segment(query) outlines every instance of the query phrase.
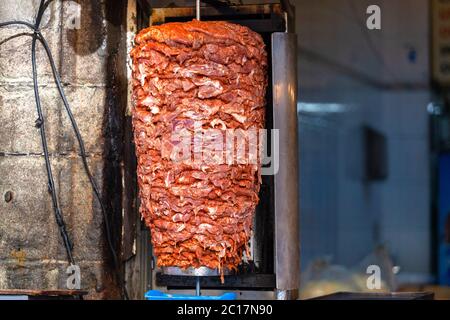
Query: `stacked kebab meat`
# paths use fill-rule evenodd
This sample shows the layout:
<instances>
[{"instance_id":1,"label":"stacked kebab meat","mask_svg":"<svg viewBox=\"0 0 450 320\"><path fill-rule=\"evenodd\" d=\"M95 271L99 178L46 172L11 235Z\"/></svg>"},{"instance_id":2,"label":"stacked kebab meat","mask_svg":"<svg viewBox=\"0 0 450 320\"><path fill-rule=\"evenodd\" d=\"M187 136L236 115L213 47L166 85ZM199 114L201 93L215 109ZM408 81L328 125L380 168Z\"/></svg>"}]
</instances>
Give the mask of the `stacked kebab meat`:
<instances>
[{"instance_id":1,"label":"stacked kebab meat","mask_svg":"<svg viewBox=\"0 0 450 320\"><path fill-rule=\"evenodd\" d=\"M239 131L243 133L264 128L265 98L267 83L267 56L261 36L245 27L227 22L206 22L194 20L186 23L169 23L144 29L135 37L135 46L131 53L133 64L133 104L132 115L137 158L137 169L141 215L150 228L153 246L158 265L185 268L207 267L218 270L222 275L224 269L235 269L239 265L250 238L252 225L261 180L260 163L237 159L236 142L231 144L226 133ZM200 139L203 143L201 148L196 144L203 133L211 129L216 133L215 140ZM223 142L223 152L216 148L219 142ZM179 157L181 149L192 152ZM246 150L248 156L250 146Z\"/></svg>"}]
</instances>

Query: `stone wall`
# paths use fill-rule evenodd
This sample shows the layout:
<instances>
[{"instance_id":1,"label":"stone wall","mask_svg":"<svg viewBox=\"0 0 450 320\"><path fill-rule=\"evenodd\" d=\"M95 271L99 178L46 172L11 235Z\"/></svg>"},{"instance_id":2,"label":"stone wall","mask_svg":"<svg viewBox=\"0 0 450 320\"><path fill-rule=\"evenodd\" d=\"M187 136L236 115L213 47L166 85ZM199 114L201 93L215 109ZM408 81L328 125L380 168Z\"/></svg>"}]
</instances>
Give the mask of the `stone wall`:
<instances>
[{"instance_id":1,"label":"stone wall","mask_svg":"<svg viewBox=\"0 0 450 320\"><path fill-rule=\"evenodd\" d=\"M67 258L55 220L50 195L47 190L47 179L39 132L34 125L37 116L31 77L31 35L13 36L29 31L24 28L9 27L0 29L0 289L66 289L66 278ZM122 134L123 116L126 103L125 54L123 36L126 1L63 1L57 0L52 2L43 20L42 32L49 43L61 74L67 96L85 142L90 167L101 189L113 229L113 236L119 248L120 240L122 179L121 174ZM106 249L102 215L82 165L75 136L53 81L51 70L43 49L39 44L37 57L41 98L44 112L52 167L63 214L74 246L74 256L81 269L81 288L90 291L89 298L106 298L117 297L117 291L113 279L109 253ZM32 22L39 6L39 0L3 0L0 4L0 21L20 19ZM73 16L73 6L77 3L81 6L80 29L69 29L70 20Z\"/></svg>"}]
</instances>

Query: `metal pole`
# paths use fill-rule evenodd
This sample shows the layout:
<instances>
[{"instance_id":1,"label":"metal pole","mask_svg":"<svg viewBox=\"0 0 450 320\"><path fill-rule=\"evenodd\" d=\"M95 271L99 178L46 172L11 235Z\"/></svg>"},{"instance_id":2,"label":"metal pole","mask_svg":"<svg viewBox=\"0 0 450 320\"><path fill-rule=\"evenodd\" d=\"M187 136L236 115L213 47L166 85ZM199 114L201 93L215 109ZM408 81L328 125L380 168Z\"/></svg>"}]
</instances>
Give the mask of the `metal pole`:
<instances>
[{"instance_id":1,"label":"metal pole","mask_svg":"<svg viewBox=\"0 0 450 320\"><path fill-rule=\"evenodd\" d=\"M196 19L200 21L200 0L196 0Z\"/></svg>"},{"instance_id":2,"label":"metal pole","mask_svg":"<svg viewBox=\"0 0 450 320\"><path fill-rule=\"evenodd\" d=\"M296 299L298 294L300 270L299 225L298 163L297 107L296 46L296 35L292 33L277 32L272 34L272 56L277 58L272 60L273 104L273 125L275 129L279 129L279 171L274 175L275 193L275 252L276 294L277 299Z\"/></svg>"}]
</instances>

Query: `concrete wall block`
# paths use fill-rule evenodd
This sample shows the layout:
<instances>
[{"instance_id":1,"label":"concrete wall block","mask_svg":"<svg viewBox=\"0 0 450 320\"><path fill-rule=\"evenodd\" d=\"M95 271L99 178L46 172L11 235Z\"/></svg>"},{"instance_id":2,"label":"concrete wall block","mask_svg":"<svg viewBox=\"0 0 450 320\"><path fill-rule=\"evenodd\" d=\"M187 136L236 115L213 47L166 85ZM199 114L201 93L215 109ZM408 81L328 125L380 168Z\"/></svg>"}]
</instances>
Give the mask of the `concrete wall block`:
<instances>
[{"instance_id":1,"label":"concrete wall block","mask_svg":"<svg viewBox=\"0 0 450 320\"><path fill-rule=\"evenodd\" d=\"M46 280L45 274L45 270L35 264L28 264L20 265L14 262L2 262L0 265L0 277L2 277L2 282L5 289L9 288L20 289L28 289L32 288L35 289L40 288L53 287Z\"/></svg>"},{"instance_id":2,"label":"concrete wall block","mask_svg":"<svg viewBox=\"0 0 450 320\"><path fill-rule=\"evenodd\" d=\"M19 264L29 259L48 258L52 253L50 249L58 239L59 235L51 231L51 224L54 219L51 214L52 210L51 201L47 191L47 181L43 158L15 157L0 157L0 217L0 260L15 260ZM11 199L8 203L6 200L9 191L12 195Z\"/></svg>"},{"instance_id":3,"label":"concrete wall block","mask_svg":"<svg viewBox=\"0 0 450 320\"><path fill-rule=\"evenodd\" d=\"M39 8L40 0L2 0L2 5L0 8L0 21L21 20L26 21L30 23L34 23L38 8ZM61 22L61 4L62 0L57 0L51 2L44 15L41 22L41 30L59 29Z\"/></svg>"},{"instance_id":4,"label":"concrete wall block","mask_svg":"<svg viewBox=\"0 0 450 320\"><path fill-rule=\"evenodd\" d=\"M0 152L23 153L41 153L42 149L39 131L35 126L35 120L38 118L35 103L33 89L27 86L0 86L0 128ZM50 152L54 153L56 149L58 132L59 116L55 112L59 109L59 105L55 105L57 94L56 88L41 88L40 93L42 106L45 118L47 136Z\"/></svg>"},{"instance_id":5,"label":"concrete wall block","mask_svg":"<svg viewBox=\"0 0 450 320\"><path fill-rule=\"evenodd\" d=\"M106 76L108 73L106 69L108 53L107 44L107 23L104 17L104 5L103 1L97 0L92 1L86 0L77 1L81 4L80 28L72 29L63 28L62 35L62 70L62 77L65 82L75 84L102 84L106 83ZM68 4L64 3L63 8L62 19L65 20L71 15Z\"/></svg>"},{"instance_id":6,"label":"concrete wall block","mask_svg":"<svg viewBox=\"0 0 450 320\"><path fill-rule=\"evenodd\" d=\"M41 290L55 290L59 289L63 290L67 289L67 282L68 274L66 273L68 264L52 260L46 260L42 261L32 261L20 266L12 262L2 263L0 266L0 282L4 284L4 288L30 289ZM85 261L78 264L80 268L81 282L81 290L89 290L88 298L104 298L106 289L110 286L111 279L105 277L102 271L103 267L102 263L97 261Z\"/></svg>"},{"instance_id":7,"label":"concrete wall block","mask_svg":"<svg viewBox=\"0 0 450 320\"><path fill-rule=\"evenodd\" d=\"M60 70L63 82L73 84L93 84L102 85L106 83L108 51L107 40L107 22L104 17L105 5L104 1L96 0L92 1L86 0L78 1L54 1L47 10L43 22L42 31L50 46L57 66ZM0 82L10 81L31 83L31 36L22 36L0 44ZM0 21L11 19L21 19L32 23L37 10L39 1L32 0L35 5L24 5L16 14L9 9L0 8ZM39 75L42 81L52 82L53 78L44 49L39 46L37 56ZM14 35L30 31L25 27L10 27L0 30L0 41L3 41ZM15 3L29 2L25 0L8 0L13 7L21 7Z\"/></svg>"},{"instance_id":8,"label":"concrete wall block","mask_svg":"<svg viewBox=\"0 0 450 320\"><path fill-rule=\"evenodd\" d=\"M99 204L95 196L87 176L84 170L81 160L77 159L60 158L55 165L57 171L54 173L58 175L58 182L61 208L64 208L64 216L74 247L73 251L75 260L101 260L104 254L103 237L104 228L102 215ZM100 190L102 193L103 167L103 159L95 157L88 160L89 167ZM62 241L58 241L57 255L58 259L65 259L66 253ZM53 233L58 233L57 225L53 223Z\"/></svg>"},{"instance_id":9,"label":"concrete wall block","mask_svg":"<svg viewBox=\"0 0 450 320\"><path fill-rule=\"evenodd\" d=\"M39 131L35 126L37 115L31 76L31 37L25 36L6 41L9 37L27 30L16 27L0 28L0 288L47 289L65 289L67 260L66 253L55 219L50 195L47 189L47 178ZM103 159L103 153L111 139L103 135L111 122L109 108L119 107L116 71L113 64L122 35L121 26L122 12L114 10L115 6L122 8L123 3L109 2L105 11L107 0L82 0L70 1L54 0L50 7L41 29L49 44L62 77L68 99L82 135L89 156L88 163L101 191L104 186L113 186L104 189L110 194L107 208L118 208L116 212L106 212L115 217L120 210L120 196L112 189L117 183L110 168L112 164ZM109 253L105 248L103 217L78 153L78 144L61 100L54 84L52 74L44 50L39 46L37 57L41 100L46 122L47 139L55 182L68 233L74 244L73 255L82 270L82 289L90 289L89 298L117 297L117 290L113 283L113 274L107 265ZM40 0L4 0L0 6L0 21L19 19L33 22ZM81 14L77 17L77 7Z\"/></svg>"},{"instance_id":10,"label":"concrete wall block","mask_svg":"<svg viewBox=\"0 0 450 320\"><path fill-rule=\"evenodd\" d=\"M50 195L48 191L44 157L13 156L1 156L0 161L0 174L2 178L0 182L0 216L0 261L13 260L19 264L23 264L30 260L47 259L55 259L64 261L68 258L55 220ZM79 159L63 157L56 158L52 157L51 161L54 178L58 193L63 216L67 226L68 233L74 245L73 253L76 260L101 260L103 256L103 221L98 202L94 198L93 192ZM90 158L88 163L100 189L102 185L102 173L103 162L102 158ZM7 203L5 196L8 192L12 192L12 199Z\"/></svg>"},{"instance_id":11,"label":"concrete wall block","mask_svg":"<svg viewBox=\"0 0 450 320\"><path fill-rule=\"evenodd\" d=\"M107 116L106 112L107 104L106 97L107 93L105 87L67 87L65 91L68 100L73 114L84 141L85 146L87 153L101 153L104 148L104 123ZM76 139L68 116L62 103L60 107L61 117L61 125L59 129L58 150L68 151L78 150L78 143Z\"/></svg>"},{"instance_id":12,"label":"concrete wall block","mask_svg":"<svg viewBox=\"0 0 450 320\"><path fill-rule=\"evenodd\" d=\"M41 141L39 131L34 125L37 118L33 89L27 86L0 86L0 137L0 152L19 153L42 153ZM105 115L105 106L106 92L105 88L87 87L67 87L65 91L73 113L85 143L86 151L92 153L101 153L104 147L103 128L103 123ZM52 87L41 87L40 93L46 124L47 139L50 153L66 153L78 150L78 145L67 115L56 88Z\"/></svg>"},{"instance_id":13,"label":"concrete wall block","mask_svg":"<svg viewBox=\"0 0 450 320\"><path fill-rule=\"evenodd\" d=\"M32 73L31 50L32 37L30 33L23 34L29 30L17 28L1 28L0 33L0 83L16 83L18 82L32 85ZM38 77L40 83L49 83L53 82L53 74L45 51L38 40L37 44L36 59L37 63ZM43 32L46 39L52 52L53 57L58 67L59 55L59 44L60 44L58 31L49 30ZM16 37L16 35L21 35Z\"/></svg>"}]
</instances>

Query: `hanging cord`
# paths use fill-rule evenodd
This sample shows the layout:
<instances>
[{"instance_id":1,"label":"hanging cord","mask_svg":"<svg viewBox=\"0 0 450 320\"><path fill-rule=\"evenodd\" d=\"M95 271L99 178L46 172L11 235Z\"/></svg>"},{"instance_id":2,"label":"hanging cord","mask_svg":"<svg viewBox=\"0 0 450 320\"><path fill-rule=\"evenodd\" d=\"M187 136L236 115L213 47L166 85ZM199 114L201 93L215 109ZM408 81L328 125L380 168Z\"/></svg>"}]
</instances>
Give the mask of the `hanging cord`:
<instances>
[{"instance_id":1,"label":"hanging cord","mask_svg":"<svg viewBox=\"0 0 450 320\"><path fill-rule=\"evenodd\" d=\"M37 128L39 128L40 132L48 179L48 189L51 194L55 217L59 229L61 234L70 264L74 265L75 261L72 254L73 246L67 233L66 226L61 211L57 194L50 162L46 135L45 126L45 119L42 111L39 93L36 58L36 42L39 36L38 32L41 19L45 8L43 0L41 2L35 24L31 50L32 68L34 92L38 117L35 123Z\"/></svg>"},{"instance_id":2,"label":"hanging cord","mask_svg":"<svg viewBox=\"0 0 450 320\"><path fill-rule=\"evenodd\" d=\"M110 225L98 186L89 168L83 139L64 92L60 76L55 64L52 53L46 40L39 29L40 23L47 7L54 0L41 0L40 4L34 25L25 21L14 21L0 22L0 28L12 25L21 25L26 26L33 30L32 51L33 84L38 115L36 125L40 131L48 178L48 187L51 194L56 221L61 233L69 262L75 264L72 252L73 246L67 233L66 226L60 209L49 158L47 142L45 130L45 119L42 110L38 87L37 75L36 52L36 41L39 40L46 52L52 71L55 83L68 115L80 149L80 153L84 169L89 180L95 195L100 205L105 228L107 244L110 251L117 274L118 281L122 291L122 295L124 299L128 300L129 298L119 264L119 260L113 244Z\"/></svg>"}]
</instances>

